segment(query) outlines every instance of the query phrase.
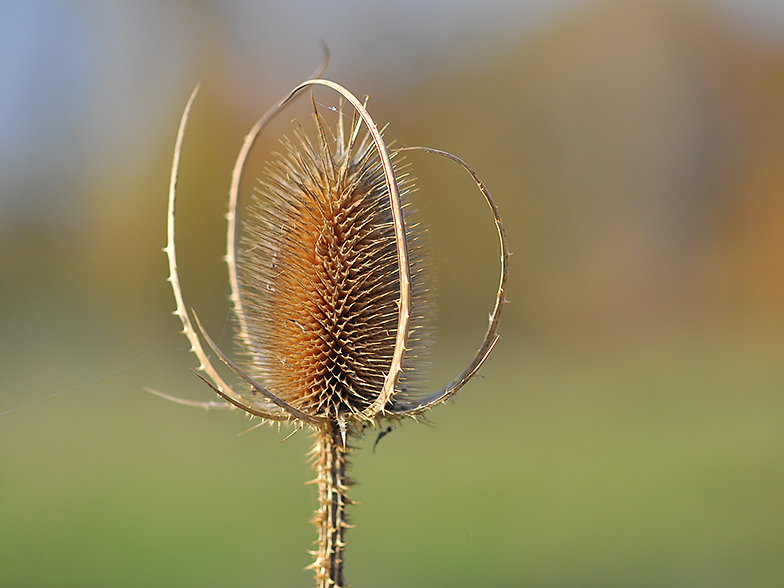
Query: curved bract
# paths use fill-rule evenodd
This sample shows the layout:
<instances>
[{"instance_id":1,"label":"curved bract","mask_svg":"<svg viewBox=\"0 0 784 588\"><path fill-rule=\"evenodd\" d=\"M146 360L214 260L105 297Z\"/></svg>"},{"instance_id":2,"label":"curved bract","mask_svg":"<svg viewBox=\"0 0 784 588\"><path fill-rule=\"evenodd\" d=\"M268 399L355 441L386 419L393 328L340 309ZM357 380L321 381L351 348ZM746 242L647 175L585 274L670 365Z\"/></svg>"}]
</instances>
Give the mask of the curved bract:
<instances>
[{"instance_id":1,"label":"curved bract","mask_svg":"<svg viewBox=\"0 0 784 588\"><path fill-rule=\"evenodd\" d=\"M501 258L500 280L494 309L490 315L488 327L483 341L474 358L464 370L452 381L440 389L420 399L416 402L395 402L389 412L401 416L416 416L447 400L453 395L475 375L492 351L499 338L497 332L501 311L505 302L505 293L508 274L508 260L510 255L504 227L497 207L487 188L472 168L461 159L447 152L424 147L408 147L397 150L398 152L418 150L445 157L455 162L469 173L492 211L499 239Z\"/></svg>"},{"instance_id":2,"label":"curved bract","mask_svg":"<svg viewBox=\"0 0 784 588\"><path fill-rule=\"evenodd\" d=\"M167 220L168 243L165 249L169 262L169 276L168 280L171 284L176 303L174 314L180 318L183 326L183 332L191 344L191 350L199 360L198 371L205 373L213 383L215 388L231 399L234 404L245 405L245 400L229 386L225 382L212 365L203 348L186 309L181 290L177 265L175 238L176 190L180 158L185 130L190 109L199 89L198 85L191 95L182 116L176 141L170 181ZM258 404L252 408L264 418L275 421L289 420L289 415L273 406ZM208 408L213 408L211 404L204 403L198 405Z\"/></svg>"}]
</instances>

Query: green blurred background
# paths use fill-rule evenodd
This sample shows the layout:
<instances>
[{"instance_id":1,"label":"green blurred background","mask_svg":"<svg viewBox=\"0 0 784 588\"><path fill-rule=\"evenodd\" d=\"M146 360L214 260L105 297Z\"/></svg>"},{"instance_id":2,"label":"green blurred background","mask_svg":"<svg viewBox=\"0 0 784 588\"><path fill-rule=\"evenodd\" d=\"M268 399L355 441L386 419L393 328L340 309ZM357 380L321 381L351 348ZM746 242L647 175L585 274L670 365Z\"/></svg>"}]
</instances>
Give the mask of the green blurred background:
<instances>
[{"instance_id":1,"label":"green blurred background","mask_svg":"<svg viewBox=\"0 0 784 588\"><path fill-rule=\"evenodd\" d=\"M320 58L319 37L333 50L329 77L370 98L370 111L398 143L447 149L471 163L497 198L514 253L501 342L478 378L451 403L431 413L432 426L405 423L371 451L372 435L356 454L353 520L346 574L353 587L783 586L784 569L784 7L766 1L529 1L361 3L354 1L234 2L7 2L0 4L0 544L0 586L312 586L307 550L316 533L306 521L315 505L303 432L277 446L287 432L263 427L242 435L252 424L235 412L206 412L169 403L142 390L146 386L202 401L212 396L189 370L195 364L175 318L163 252L168 174L179 116L192 86L203 83L185 141L177 235L185 297L226 348L231 337L223 247L225 201L232 163L244 135L259 114L314 69ZM498 260L491 219L464 173L442 161L411 154L420 189L413 200L430 230L439 294L438 341L433 351L432 387L459 372L478 344L492 303ZM257 166L269 145L252 154Z\"/></svg>"}]
</instances>

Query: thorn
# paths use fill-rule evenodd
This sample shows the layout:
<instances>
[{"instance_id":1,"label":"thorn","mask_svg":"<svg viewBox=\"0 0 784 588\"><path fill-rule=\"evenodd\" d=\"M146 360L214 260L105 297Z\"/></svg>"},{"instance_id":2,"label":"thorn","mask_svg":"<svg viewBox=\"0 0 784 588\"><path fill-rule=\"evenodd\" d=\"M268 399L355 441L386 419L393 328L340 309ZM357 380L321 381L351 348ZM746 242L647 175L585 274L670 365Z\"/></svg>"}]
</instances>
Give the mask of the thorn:
<instances>
[{"instance_id":1,"label":"thorn","mask_svg":"<svg viewBox=\"0 0 784 588\"><path fill-rule=\"evenodd\" d=\"M343 445L344 451L347 447L347 439L346 424L345 419L342 414L338 414L338 422L340 429Z\"/></svg>"},{"instance_id":2,"label":"thorn","mask_svg":"<svg viewBox=\"0 0 784 588\"><path fill-rule=\"evenodd\" d=\"M276 445L279 445L286 441L302 429L303 427L302 428L301 426L296 428L283 439L279 441ZM253 427L254 429L263 424L264 424L264 421Z\"/></svg>"}]
</instances>

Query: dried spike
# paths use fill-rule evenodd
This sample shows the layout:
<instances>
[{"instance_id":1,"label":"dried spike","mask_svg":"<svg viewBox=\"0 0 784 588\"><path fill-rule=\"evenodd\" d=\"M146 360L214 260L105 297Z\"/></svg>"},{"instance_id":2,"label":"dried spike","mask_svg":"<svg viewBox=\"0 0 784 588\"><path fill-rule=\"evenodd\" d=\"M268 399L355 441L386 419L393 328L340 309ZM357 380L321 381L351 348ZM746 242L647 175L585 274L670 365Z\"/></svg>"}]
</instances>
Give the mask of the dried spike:
<instances>
[{"instance_id":1,"label":"dried spike","mask_svg":"<svg viewBox=\"0 0 784 588\"><path fill-rule=\"evenodd\" d=\"M164 393L148 387L144 387L145 390L155 395L179 404L207 409L234 409L234 406L225 402L209 401L194 401L185 399Z\"/></svg>"},{"instance_id":2,"label":"dried spike","mask_svg":"<svg viewBox=\"0 0 784 588\"><path fill-rule=\"evenodd\" d=\"M334 162L324 128L322 119L318 112L313 92L311 90L311 100L314 112L314 118L318 131L320 142L319 154L322 162L323 169L328 175L328 182L334 185L336 180L335 175ZM329 199L328 202L331 204L333 200Z\"/></svg>"}]
</instances>

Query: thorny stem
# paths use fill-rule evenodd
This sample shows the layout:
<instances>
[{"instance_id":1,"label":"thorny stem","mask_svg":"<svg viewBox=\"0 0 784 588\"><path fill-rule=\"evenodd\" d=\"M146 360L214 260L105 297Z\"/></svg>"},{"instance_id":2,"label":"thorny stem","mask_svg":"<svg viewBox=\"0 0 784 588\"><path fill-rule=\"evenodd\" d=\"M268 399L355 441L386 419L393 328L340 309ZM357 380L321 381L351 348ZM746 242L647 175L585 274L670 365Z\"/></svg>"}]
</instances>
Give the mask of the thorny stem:
<instances>
[{"instance_id":1,"label":"thorny stem","mask_svg":"<svg viewBox=\"0 0 784 588\"><path fill-rule=\"evenodd\" d=\"M347 455L351 447L344 444L340 429L336 424L331 423L318 429L316 435L316 443L311 453L316 479L312 482L318 485L319 506L312 521L318 530L318 550L313 553L316 561L308 567L315 572L317 588L341 588L346 586L343 576L343 555L345 547L345 530L351 527L346 518L346 506L352 503L346 493L352 482L346 475L348 463Z\"/></svg>"}]
</instances>

